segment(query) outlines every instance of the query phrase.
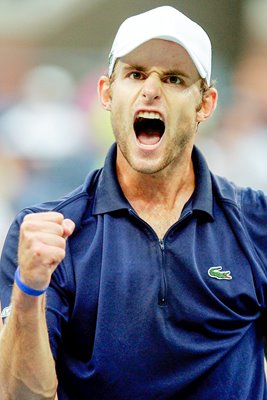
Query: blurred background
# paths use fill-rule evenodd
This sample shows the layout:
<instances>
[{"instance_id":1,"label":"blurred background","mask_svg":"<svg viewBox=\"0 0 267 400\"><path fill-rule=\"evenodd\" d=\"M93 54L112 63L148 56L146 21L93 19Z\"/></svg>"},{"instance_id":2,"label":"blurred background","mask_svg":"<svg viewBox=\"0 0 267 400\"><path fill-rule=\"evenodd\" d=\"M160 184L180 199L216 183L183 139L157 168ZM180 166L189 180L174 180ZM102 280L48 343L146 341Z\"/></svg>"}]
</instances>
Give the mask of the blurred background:
<instances>
[{"instance_id":1,"label":"blurred background","mask_svg":"<svg viewBox=\"0 0 267 400\"><path fill-rule=\"evenodd\" d=\"M23 0L0 0L0 251L9 225L20 209L39 202L59 197L81 184L89 170L101 166L107 150L113 140L109 122L109 115L102 110L98 102L96 86L99 75L106 71L108 54L115 34L121 22L127 17L157 6L169 4L179 9L205 28L213 44L213 77L219 92L219 103L213 119L200 127L197 143L205 155L212 170L235 181L238 185L245 185L267 191L267 158L265 154L267 147L267 30L266 26L267 0L178 0L174 1L142 0Z\"/></svg>"}]
</instances>

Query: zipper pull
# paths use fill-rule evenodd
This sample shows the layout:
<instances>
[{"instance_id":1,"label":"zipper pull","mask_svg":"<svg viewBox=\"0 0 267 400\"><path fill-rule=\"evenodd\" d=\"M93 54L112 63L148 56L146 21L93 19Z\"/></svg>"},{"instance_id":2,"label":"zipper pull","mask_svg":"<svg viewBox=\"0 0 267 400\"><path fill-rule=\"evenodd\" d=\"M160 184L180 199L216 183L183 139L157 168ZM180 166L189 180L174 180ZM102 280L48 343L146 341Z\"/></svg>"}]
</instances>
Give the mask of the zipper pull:
<instances>
[{"instance_id":1,"label":"zipper pull","mask_svg":"<svg viewBox=\"0 0 267 400\"><path fill-rule=\"evenodd\" d=\"M163 252L165 248L164 244L164 241L161 239L160 238L159 243L160 247Z\"/></svg>"}]
</instances>

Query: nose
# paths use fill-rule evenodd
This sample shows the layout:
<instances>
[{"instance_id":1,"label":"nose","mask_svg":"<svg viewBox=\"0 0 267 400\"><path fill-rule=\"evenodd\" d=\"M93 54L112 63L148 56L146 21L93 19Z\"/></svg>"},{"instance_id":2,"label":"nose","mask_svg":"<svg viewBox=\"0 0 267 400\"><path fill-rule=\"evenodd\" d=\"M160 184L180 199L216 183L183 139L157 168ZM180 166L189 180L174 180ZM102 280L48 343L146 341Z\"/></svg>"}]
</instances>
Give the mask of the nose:
<instances>
[{"instance_id":1,"label":"nose","mask_svg":"<svg viewBox=\"0 0 267 400\"><path fill-rule=\"evenodd\" d=\"M143 85L142 90L142 94L143 102L144 100L147 104L151 103L155 100L159 99L161 95L161 82L158 76L154 75L151 75L145 79Z\"/></svg>"}]
</instances>

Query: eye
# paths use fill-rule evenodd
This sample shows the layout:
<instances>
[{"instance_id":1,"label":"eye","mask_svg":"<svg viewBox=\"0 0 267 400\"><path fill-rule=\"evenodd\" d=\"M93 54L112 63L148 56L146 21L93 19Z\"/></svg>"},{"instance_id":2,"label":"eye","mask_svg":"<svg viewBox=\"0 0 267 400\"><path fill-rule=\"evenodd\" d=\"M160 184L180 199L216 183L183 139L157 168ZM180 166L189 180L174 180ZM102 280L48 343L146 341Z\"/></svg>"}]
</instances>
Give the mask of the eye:
<instances>
[{"instance_id":1,"label":"eye","mask_svg":"<svg viewBox=\"0 0 267 400\"><path fill-rule=\"evenodd\" d=\"M183 80L177 75L170 75L166 76L163 80L165 82L170 84L179 85L183 83Z\"/></svg>"},{"instance_id":2,"label":"eye","mask_svg":"<svg viewBox=\"0 0 267 400\"><path fill-rule=\"evenodd\" d=\"M130 72L128 76L130 76L128 77L134 80L140 80L144 78L143 74L139 71L133 71L131 72Z\"/></svg>"}]
</instances>

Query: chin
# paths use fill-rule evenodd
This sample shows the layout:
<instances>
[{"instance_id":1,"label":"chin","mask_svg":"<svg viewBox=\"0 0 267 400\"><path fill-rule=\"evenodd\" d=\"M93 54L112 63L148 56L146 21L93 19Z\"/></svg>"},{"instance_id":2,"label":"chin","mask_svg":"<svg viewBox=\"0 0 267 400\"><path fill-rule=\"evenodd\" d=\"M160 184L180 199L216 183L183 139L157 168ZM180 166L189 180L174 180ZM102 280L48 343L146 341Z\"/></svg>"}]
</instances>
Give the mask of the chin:
<instances>
[{"instance_id":1,"label":"chin","mask_svg":"<svg viewBox=\"0 0 267 400\"><path fill-rule=\"evenodd\" d=\"M138 162L139 163L135 163L131 164L131 166L136 172L147 175L153 175L158 173L164 169L164 166L157 163L156 165L156 163Z\"/></svg>"}]
</instances>

